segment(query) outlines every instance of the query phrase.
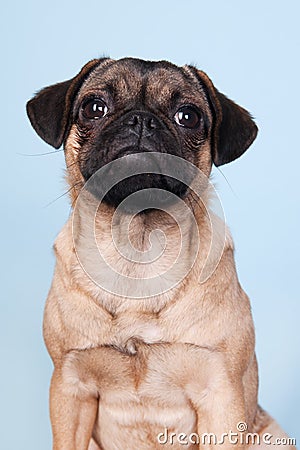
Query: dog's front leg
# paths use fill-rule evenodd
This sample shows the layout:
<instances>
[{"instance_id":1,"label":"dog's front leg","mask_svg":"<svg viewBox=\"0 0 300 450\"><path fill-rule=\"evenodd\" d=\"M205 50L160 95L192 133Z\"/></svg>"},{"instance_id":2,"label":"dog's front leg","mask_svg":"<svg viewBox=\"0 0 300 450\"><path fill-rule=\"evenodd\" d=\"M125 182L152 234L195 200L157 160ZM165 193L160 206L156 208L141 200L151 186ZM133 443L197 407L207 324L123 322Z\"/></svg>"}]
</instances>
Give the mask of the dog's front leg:
<instances>
[{"instance_id":1,"label":"dog's front leg","mask_svg":"<svg viewBox=\"0 0 300 450\"><path fill-rule=\"evenodd\" d=\"M90 441L95 427L98 435L101 430L100 424L96 421L99 403L108 389L114 390L114 386L118 389L125 390L134 383L134 367L131 357L110 347L103 346L82 350L73 350L67 353L61 360L61 364L56 365L52 380L50 392L50 412L53 431L53 450L87 450L96 449ZM107 423L105 433L109 433ZM100 443L96 442L97 446L101 448Z\"/></svg>"},{"instance_id":2,"label":"dog's front leg","mask_svg":"<svg viewBox=\"0 0 300 450\"><path fill-rule=\"evenodd\" d=\"M89 384L88 380L84 381L76 371L73 371L63 365L63 367L55 368L52 378L50 392L50 412L53 435L53 450L87 450L89 445L95 420L97 415L98 403L97 393Z\"/></svg>"},{"instance_id":3,"label":"dog's front leg","mask_svg":"<svg viewBox=\"0 0 300 450\"><path fill-rule=\"evenodd\" d=\"M243 393L239 386L222 382L211 391L203 392L199 399L194 399L194 405L197 415L197 433L201 441L200 449L233 449L240 450L245 448L244 444L240 438L241 434L238 430L240 425L246 424L245 419L245 409Z\"/></svg>"},{"instance_id":4,"label":"dog's front leg","mask_svg":"<svg viewBox=\"0 0 300 450\"><path fill-rule=\"evenodd\" d=\"M233 449L240 450L245 448L237 428L239 423L246 423L246 415L244 393L241 374L233 374L228 370L226 356L222 353L199 348L193 353L190 381L186 385L186 391L190 401L196 411L197 421L197 433L200 438L200 449ZM198 366L198 370L194 369Z\"/></svg>"},{"instance_id":5,"label":"dog's front leg","mask_svg":"<svg viewBox=\"0 0 300 450\"><path fill-rule=\"evenodd\" d=\"M89 444L88 450L101 450L101 449L96 443L94 440L95 439L91 439L90 443Z\"/></svg>"}]
</instances>

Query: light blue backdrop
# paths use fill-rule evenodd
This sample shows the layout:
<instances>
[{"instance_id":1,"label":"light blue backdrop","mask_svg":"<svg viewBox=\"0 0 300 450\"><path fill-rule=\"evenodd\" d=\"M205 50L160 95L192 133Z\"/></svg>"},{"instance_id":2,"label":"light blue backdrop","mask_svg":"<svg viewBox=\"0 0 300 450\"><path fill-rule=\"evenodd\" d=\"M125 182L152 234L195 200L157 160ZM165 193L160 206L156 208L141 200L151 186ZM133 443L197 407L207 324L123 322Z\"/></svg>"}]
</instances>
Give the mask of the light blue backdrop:
<instances>
[{"instance_id":1,"label":"light blue backdrop","mask_svg":"<svg viewBox=\"0 0 300 450\"><path fill-rule=\"evenodd\" d=\"M51 248L54 239L70 212L66 196L46 206L65 191L63 152L55 152L42 156L38 154L53 151L34 134L25 115L25 103L40 87L72 77L87 60L107 54L112 57L135 56L148 59L167 59L179 64L194 63L207 72L220 90L250 110L256 118L260 131L259 137L250 150L239 160L213 173L235 241L237 266L241 282L251 298L256 329L260 379L260 401L278 420L293 437L300 437L299 414L299 296L299 180L300 149L299 144L299 2L288 0L283 2L254 0L168 1L57 1L45 2L30 0L26 2L6 2L1 8L2 57L1 106L1 183L2 215L0 225L2 242L1 274L3 278L1 289L1 419L0 447L4 450L43 450L52 447L48 412L48 388L52 366L43 344L41 331L43 307L52 276L54 260Z\"/></svg>"}]
</instances>

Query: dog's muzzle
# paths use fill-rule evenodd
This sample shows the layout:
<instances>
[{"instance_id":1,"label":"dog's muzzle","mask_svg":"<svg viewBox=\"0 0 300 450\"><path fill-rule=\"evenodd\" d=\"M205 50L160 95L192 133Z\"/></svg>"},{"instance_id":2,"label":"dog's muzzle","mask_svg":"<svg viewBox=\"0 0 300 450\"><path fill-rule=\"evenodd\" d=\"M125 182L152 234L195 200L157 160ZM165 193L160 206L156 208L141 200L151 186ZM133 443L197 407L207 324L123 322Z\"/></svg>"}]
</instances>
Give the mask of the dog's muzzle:
<instances>
[{"instance_id":1,"label":"dog's muzzle","mask_svg":"<svg viewBox=\"0 0 300 450\"><path fill-rule=\"evenodd\" d=\"M94 175L93 180L89 180L88 185L88 189L95 197L116 208L119 207L125 212L131 213L144 212L155 209L164 209L186 195L188 186L176 178L176 169L174 168L175 177L171 177L165 174L164 160L160 157L160 153L150 152L146 150L142 152L136 152L136 148L126 148L122 152L118 159L118 164L111 163L101 169L101 176ZM115 177L120 178L120 169L122 175L120 180L115 184L105 193L107 182ZM134 168L134 175L127 175L132 172ZM176 158L175 164L179 164ZM177 170L181 170L179 166Z\"/></svg>"},{"instance_id":2,"label":"dog's muzzle","mask_svg":"<svg viewBox=\"0 0 300 450\"><path fill-rule=\"evenodd\" d=\"M155 209L164 209L186 195L188 185L179 180L182 169L179 158L175 158L172 162L172 176L167 176L170 160L160 157L164 154L179 156L180 150L178 143L174 142L174 137L167 128L163 121L151 112L135 110L125 114L102 134L99 138L99 148L109 149L105 152L108 156L107 170L102 171L101 177L93 175L94 180L90 182L88 189L97 198L114 207L119 207L130 213ZM117 170L121 179L107 191L103 191L107 185L106 181L115 178ZM83 173L86 179L90 179L90 174L94 169L95 165L89 170L88 164ZM99 168L103 169L104 161L99 158ZM116 160L119 164L112 164ZM97 154L97 148L93 154ZM134 168L134 175L131 174Z\"/></svg>"}]
</instances>

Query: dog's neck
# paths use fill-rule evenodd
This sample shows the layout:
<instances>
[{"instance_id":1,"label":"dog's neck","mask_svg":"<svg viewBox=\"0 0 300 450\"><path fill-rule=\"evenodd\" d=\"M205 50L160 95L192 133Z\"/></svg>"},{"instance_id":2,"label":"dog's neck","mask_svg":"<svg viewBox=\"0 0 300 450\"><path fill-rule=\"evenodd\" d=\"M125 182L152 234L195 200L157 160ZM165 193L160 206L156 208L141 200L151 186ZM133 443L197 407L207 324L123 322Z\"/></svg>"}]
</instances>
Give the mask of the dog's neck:
<instances>
[{"instance_id":1,"label":"dog's neck","mask_svg":"<svg viewBox=\"0 0 300 450\"><path fill-rule=\"evenodd\" d=\"M86 290L105 308L112 313L118 313L132 308L157 312L176 297L179 288L182 296L189 277L200 278L204 267L209 271L217 264L222 243L222 238L218 239L216 255L208 257L211 245L211 216L207 216L210 192L208 191L201 204L189 198L172 206L166 211L154 210L131 217L127 214L116 214L112 208L103 203L99 207L93 196L88 193L77 201L72 217L72 236L76 257L74 261L72 275L81 286Z\"/></svg>"}]
</instances>

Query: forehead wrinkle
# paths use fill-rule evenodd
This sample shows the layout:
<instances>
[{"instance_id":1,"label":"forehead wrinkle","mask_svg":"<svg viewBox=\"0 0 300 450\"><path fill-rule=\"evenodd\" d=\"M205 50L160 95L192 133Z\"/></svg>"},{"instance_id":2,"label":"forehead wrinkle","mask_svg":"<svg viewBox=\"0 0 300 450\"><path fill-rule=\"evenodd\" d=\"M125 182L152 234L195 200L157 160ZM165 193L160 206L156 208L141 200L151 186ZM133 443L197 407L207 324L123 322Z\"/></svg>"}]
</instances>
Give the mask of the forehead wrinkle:
<instances>
[{"instance_id":1,"label":"forehead wrinkle","mask_svg":"<svg viewBox=\"0 0 300 450\"><path fill-rule=\"evenodd\" d=\"M175 108L176 105L180 105L180 103L195 103L201 107L205 99L202 94L196 87L193 81L180 69L177 71L163 69L159 69L150 74L149 74L147 86L147 98L152 103L154 98L157 103L161 103L167 105L171 108Z\"/></svg>"},{"instance_id":2,"label":"forehead wrinkle","mask_svg":"<svg viewBox=\"0 0 300 450\"><path fill-rule=\"evenodd\" d=\"M94 89L96 91L100 89L107 91L114 97L119 98L126 98L124 99L132 98L138 95L141 89L142 80L140 75L137 70L134 70L134 67L121 66L116 62L104 71L96 70L88 80L87 79L83 86L84 90Z\"/></svg>"},{"instance_id":3,"label":"forehead wrinkle","mask_svg":"<svg viewBox=\"0 0 300 450\"><path fill-rule=\"evenodd\" d=\"M132 97L136 95L140 92L142 83L139 77L133 76L132 73L125 73L121 74L113 80L114 86L117 92L127 97Z\"/></svg>"},{"instance_id":4,"label":"forehead wrinkle","mask_svg":"<svg viewBox=\"0 0 300 450\"><path fill-rule=\"evenodd\" d=\"M198 83L195 82L195 76L188 67L177 67L172 65L165 67L159 62L150 63L146 68L141 64L137 64L133 61L129 60L121 60L117 61L112 61L104 67L97 67L91 74L85 82L80 90L81 94L87 91L95 90L95 92L103 90L111 94L112 98L121 105L125 102L137 102L150 105L154 103L157 105L164 105L174 109L176 105L176 101L184 103L196 103L201 104L206 103L206 97Z\"/></svg>"}]
</instances>

